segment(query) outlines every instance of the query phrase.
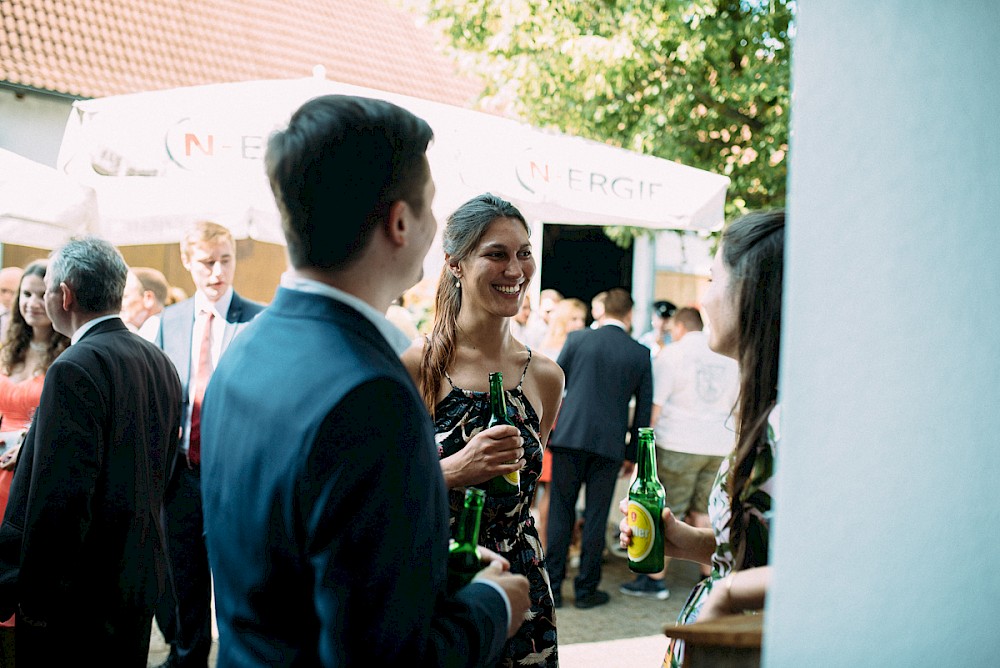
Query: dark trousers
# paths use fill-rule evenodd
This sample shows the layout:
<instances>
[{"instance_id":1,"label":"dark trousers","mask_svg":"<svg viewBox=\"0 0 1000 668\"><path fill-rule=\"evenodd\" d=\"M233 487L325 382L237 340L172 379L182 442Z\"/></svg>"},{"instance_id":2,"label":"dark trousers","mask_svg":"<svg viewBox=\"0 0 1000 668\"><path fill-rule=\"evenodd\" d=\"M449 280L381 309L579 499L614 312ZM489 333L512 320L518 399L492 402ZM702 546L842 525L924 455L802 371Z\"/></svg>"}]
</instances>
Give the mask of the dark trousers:
<instances>
[{"instance_id":1,"label":"dark trousers","mask_svg":"<svg viewBox=\"0 0 1000 668\"><path fill-rule=\"evenodd\" d=\"M179 454L174 470L165 492L164 503L164 519L172 596L169 591L156 610L157 622L167 641L171 643L170 660L172 665L206 667L212 642L211 627L211 577L205 539L200 484L200 467L189 467L183 454Z\"/></svg>"},{"instance_id":2,"label":"dark trousers","mask_svg":"<svg viewBox=\"0 0 1000 668\"><path fill-rule=\"evenodd\" d=\"M572 449L552 447L553 459L552 466L551 499L549 512L547 565L553 590L560 591L565 574L568 550L576 518L575 507L581 485L585 486L585 506L579 575L574 579L574 589L577 596L590 594L596 590L601 578L601 559L605 547L606 525L617 478L622 462L595 454Z\"/></svg>"}]
</instances>

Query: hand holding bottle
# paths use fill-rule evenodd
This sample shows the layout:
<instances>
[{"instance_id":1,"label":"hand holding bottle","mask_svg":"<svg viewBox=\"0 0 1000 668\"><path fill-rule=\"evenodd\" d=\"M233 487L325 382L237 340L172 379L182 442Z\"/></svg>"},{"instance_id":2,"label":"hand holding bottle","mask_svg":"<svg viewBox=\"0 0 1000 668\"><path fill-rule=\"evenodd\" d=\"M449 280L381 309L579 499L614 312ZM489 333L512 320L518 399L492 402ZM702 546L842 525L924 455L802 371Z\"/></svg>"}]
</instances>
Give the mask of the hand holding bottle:
<instances>
[{"instance_id":1,"label":"hand holding bottle","mask_svg":"<svg viewBox=\"0 0 1000 668\"><path fill-rule=\"evenodd\" d=\"M486 425L487 429L502 425L516 426L508 411L506 393L503 386L503 375L501 371L490 372L488 376L490 390L489 394L490 404L490 410ZM522 463L519 455L506 463L513 465L519 465L515 470L503 472L485 482L484 489L492 496L506 496L520 494L520 470Z\"/></svg>"},{"instance_id":2,"label":"hand holding bottle","mask_svg":"<svg viewBox=\"0 0 1000 668\"><path fill-rule=\"evenodd\" d=\"M502 572L507 572L510 568L510 564L508 560L501 555L481 545L478 548L481 563L484 569L489 567L496 563Z\"/></svg>"},{"instance_id":3,"label":"hand holding bottle","mask_svg":"<svg viewBox=\"0 0 1000 668\"><path fill-rule=\"evenodd\" d=\"M449 457L442 459L442 468L448 488L452 488L479 484L498 476L520 470L524 464L523 440L517 428L509 425L499 425L482 431L471 438L465 447Z\"/></svg>"},{"instance_id":4,"label":"hand holding bottle","mask_svg":"<svg viewBox=\"0 0 1000 668\"><path fill-rule=\"evenodd\" d=\"M664 539L664 555L671 558L678 558L701 563L710 563L711 555L715 547L714 536L711 529L693 527L677 519L669 508L664 508L661 515ZM621 547L627 549L632 540L632 530L628 523L628 498L620 501L619 508L623 516L619 526L619 539Z\"/></svg>"}]
</instances>

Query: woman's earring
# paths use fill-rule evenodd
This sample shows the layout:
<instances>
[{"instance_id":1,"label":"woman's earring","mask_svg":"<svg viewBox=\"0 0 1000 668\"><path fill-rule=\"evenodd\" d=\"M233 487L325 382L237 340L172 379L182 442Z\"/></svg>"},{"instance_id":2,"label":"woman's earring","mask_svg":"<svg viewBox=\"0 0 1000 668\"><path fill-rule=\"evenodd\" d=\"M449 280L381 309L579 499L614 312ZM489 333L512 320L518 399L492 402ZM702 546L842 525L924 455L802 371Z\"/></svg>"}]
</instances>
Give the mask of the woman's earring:
<instances>
[{"instance_id":1,"label":"woman's earring","mask_svg":"<svg viewBox=\"0 0 1000 668\"><path fill-rule=\"evenodd\" d=\"M461 289L461 285L460 281L456 278L455 285L456 289Z\"/></svg>"}]
</instances>

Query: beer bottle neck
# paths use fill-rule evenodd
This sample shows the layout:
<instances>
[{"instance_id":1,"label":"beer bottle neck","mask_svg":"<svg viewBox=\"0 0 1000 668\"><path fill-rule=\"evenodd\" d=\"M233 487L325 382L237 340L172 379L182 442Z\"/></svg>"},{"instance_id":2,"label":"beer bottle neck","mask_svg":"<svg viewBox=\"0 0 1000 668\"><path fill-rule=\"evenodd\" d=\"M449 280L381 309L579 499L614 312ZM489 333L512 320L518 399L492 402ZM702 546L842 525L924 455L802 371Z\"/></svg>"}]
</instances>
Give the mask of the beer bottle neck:
<instances>
[{"instance_id":1,"label":"beer bottle neck","mask_svg":"<svg viewBox=\"0 0 1000 668\"><path fill-rule=\"evenodd\" d=\"M506 422L507 418L506 401L503 389L503 378L501 372L495 372L490 374L489 378L490 386L490 397L491 415L494 421Z\"/></svg>"},{"instance_id":2,"label":"beer bottle neck","mask_svg":"<svg viewBox=\"0 0 1000 668\"><path fill-rule=\"evenodd\" d=\"M480 526L482 507L482 497L466 496L465 503L459 521L457 528L456 541L460 544L469 544L474 545L478 544L478 537Z\"/></svg>"},{"instance_id":3,"label":"beer bottle neck","mask_svg":"<svg viewBox=\"0 0 1000 668\"><path fill-rule=\"evenodd\" d=\"M637 451L637 479L645 482L655 479L657 475L655 459L655 443L654 438L651 432L644 431L640 433Z\"/></svg>"}]
</instances>

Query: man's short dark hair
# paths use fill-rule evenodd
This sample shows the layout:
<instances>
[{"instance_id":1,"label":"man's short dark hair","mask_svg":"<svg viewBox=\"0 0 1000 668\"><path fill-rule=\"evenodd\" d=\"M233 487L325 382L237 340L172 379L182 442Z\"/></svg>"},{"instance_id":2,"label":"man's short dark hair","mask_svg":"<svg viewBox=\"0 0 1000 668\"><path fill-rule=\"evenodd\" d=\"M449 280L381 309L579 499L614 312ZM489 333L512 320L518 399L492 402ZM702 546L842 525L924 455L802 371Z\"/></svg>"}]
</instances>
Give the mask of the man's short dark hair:
<instances>
[{"instance_id":1,"label":"man's short dark hair","mask_svg":"<svg viewBox=\"0 0 1000 668\"><path fill-rule=\"evenodd\" d=\"M685 329L689 331L699 331L703 330L703 320L700 313L697 309L690 307L678 309L673 316L675 322L679 322L684 325Z\"/></svg>"},{"instance_id":2,"label":"man's short dark hair","mask_svg":"<svg viewBox=\"0 0 1000 668\"><path fill-rule=\"evenodd\" d=\"M153 293L155 299L161 306L166 304L168 297L170 287L163 273L153 268L147 267L132 267L131 270L139 281L144 292L149 291Z\"/></svg>"},{"instance_id":3,"label":"man's short dark hair","mask_svg":"<svg viewBox=\"0 0 1000 668\"><path fill-rule=\"evenodd\" d=\"M375 228L385 221L392 202L403 200L419 214L426 205L423 189L430 174L425 155L433 134L428 124L408 111L386 101L343 95L327 95L310 100L296 111L286 129L276 133L269 140L266 158L267 173L280 211L290 259L293 266L335 270L348 266L367 245Z\"/></svg>"},{"instance_id":4,"label":"man's short dark hair","mask_svg":"<svg viewBox=\"0 0 1000 668\"><path fill-rule=\"evenodd\" d=\"M622 288L614 288L607 291L607 295L604 303L606 316L617 319L625 318L632 310L634 304L629 292Z\"/></svg>"}]
</instances>

